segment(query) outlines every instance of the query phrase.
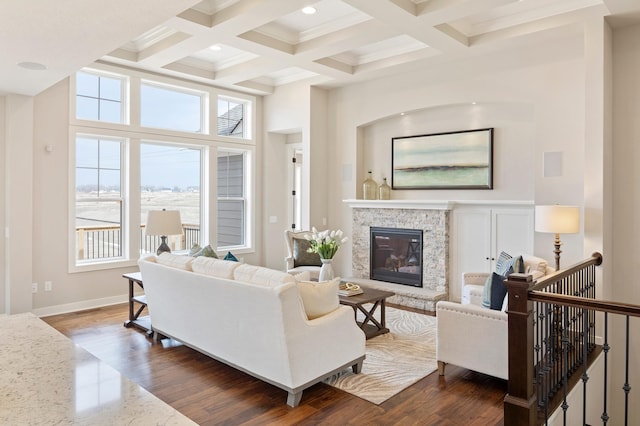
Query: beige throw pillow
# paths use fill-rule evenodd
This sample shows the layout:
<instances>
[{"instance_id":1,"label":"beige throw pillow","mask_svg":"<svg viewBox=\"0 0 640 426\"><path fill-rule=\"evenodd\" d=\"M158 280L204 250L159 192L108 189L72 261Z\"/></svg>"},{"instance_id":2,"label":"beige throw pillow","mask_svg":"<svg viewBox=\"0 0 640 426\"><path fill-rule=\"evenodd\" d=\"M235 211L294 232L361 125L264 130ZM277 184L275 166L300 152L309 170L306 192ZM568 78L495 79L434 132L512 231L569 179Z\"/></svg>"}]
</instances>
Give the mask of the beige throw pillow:
<instances>
[{"instance_id":1,"label":"beige throw pillow","mask_svg":"<svg viewBox=\"0 0 640 426\"><path fill-rule=\"evenodd\" d=\"M320 317L333 311L339 307L338 289L340 278L335 278L334 280L322 282L300 281L296 283L298 287L308 319L311 320Z\"/></svg>"}]
</instances>

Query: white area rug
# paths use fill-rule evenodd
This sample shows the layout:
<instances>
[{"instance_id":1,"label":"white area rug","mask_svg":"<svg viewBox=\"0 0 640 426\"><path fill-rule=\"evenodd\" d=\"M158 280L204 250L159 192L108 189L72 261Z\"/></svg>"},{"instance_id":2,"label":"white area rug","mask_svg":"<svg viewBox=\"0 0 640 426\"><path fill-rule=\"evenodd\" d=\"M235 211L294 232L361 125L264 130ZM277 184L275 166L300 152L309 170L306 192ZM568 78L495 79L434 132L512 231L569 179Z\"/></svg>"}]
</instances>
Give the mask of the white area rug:
<instances>
[{"instance_id":1,"label":"white area rug","mask_svg":"<svg viewBox=\"0 0 640 426\"><path fill-rule=\"evenodd\" d=\"M436 352L436 317L386 307L386 324L390 332L366 341L366 355L361 374L354 374L348 369L324 382L328 384L376 404L380 404L429 374L437 369Z\"/></svg>"}]
</instances>

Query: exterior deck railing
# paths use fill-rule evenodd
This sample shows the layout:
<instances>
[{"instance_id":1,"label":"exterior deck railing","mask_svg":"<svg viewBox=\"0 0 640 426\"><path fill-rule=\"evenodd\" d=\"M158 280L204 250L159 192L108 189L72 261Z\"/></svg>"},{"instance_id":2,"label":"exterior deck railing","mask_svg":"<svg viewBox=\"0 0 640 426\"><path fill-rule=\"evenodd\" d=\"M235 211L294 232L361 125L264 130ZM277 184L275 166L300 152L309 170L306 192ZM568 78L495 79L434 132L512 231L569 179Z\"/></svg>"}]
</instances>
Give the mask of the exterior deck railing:
<instances>
[{"instance_id":1,"label":"exterior deck railing","mask_svg":"<svg viewBox=\"0 0 640 426\"><path fill-rule=\"evenodd\" d=\"M121 230L120 226L115 225L113 226L89 226L76 228L76 235L77 259L82 260L112 258L122 256L122 245ZM194 243L199 243L200 235L199 225L189 224L182 224L183 232L181 235L173 235L167 237L167 242L172 250L183 250L192 247ZM154 252L160 244L161 240L160 236L145 236L145 225L140 225L140 247L141 253L150 253Z\"/></svg>"}]
</instances>

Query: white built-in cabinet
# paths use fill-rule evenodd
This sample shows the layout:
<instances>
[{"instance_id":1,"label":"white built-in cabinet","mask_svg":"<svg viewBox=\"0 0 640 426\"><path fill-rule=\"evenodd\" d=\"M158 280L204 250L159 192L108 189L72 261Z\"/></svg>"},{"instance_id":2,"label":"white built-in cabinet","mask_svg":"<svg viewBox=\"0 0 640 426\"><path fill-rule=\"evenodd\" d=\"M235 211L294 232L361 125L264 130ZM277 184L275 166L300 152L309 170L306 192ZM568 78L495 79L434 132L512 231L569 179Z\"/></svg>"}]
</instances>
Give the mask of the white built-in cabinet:
<instances>
[{"instance_id":1,"label":"white built-in cabinet","mask_svg":"<svg viewBox=\"0 0 640 426\"><path fill-rule=\"evenodd\" d=\"M450 295L450 300L460 301L462 282L461 276L463 272L490 272L495 270L495 263L501 251L505 251L513 256L524 254L532 254L534 245L534 206L528 204L522 205L518 204L510 205L456 205L452 210L453 222L450 248L451 272L449 285Z\"/></svg>"}]
</instances>

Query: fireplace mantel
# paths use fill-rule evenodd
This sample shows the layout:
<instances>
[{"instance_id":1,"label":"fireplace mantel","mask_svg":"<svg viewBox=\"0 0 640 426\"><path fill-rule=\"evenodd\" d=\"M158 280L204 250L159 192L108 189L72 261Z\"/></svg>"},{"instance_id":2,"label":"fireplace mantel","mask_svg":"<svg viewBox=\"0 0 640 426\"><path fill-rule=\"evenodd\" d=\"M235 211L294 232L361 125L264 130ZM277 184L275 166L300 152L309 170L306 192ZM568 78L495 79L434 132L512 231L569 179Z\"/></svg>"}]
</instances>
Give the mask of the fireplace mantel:
<instances>
[{"instance_id":1,"label":"fireplace mantel","mask_svg":"<svg viewBox=\"0 0 640 426\"><path fill-rule=\"evenodd\" d=\"M457 206L482 206L501 207L530 206L534 205L534 201L524 200L373 200L351 199L347 199L342 202L353 208L369 208L392 209L396 208L405 209L418 209L423 210L427 209L438 210L452 210Z\"/></svg>"},{"instance_id":2,"label":"fireplace mantel","mask_svg":"<svg viewBox=\"0 0 640 426\"><path fill-rule=\"evenodd\" d=\"M404 209L414 209L451 210L455 203L451 201L429 200L373 200L351 199L342 201L352 208L382 208L395 209L399 208Z\"/></svg>"}]
</instances>

